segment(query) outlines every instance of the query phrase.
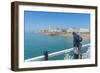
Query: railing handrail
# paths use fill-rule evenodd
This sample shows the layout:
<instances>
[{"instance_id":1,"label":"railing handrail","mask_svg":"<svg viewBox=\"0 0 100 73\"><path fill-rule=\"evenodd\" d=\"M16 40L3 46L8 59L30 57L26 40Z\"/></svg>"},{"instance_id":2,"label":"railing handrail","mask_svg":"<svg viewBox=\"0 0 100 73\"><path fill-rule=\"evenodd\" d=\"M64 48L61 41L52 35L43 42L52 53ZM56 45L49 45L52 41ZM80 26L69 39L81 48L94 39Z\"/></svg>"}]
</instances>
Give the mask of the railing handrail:
<instances>
[{"instance_id":1,"label":"railing handrail","mask_svg":"<svg viewBox=\"0 0 100 73\"><path fill-rule=\"evenodd\" d=\"M73 51L73 48L68 48L70 49L67 49L55 52L48 54L49 59L51 57L52 57L66 53L71 52L69 51ZM44 55L36 57L29 59L25 60L26 62L30 61L34 61L43 60L44 59ZM90 45L90 44L86 44L81 47L91 46Z\"/></svg>"}]
</instances>

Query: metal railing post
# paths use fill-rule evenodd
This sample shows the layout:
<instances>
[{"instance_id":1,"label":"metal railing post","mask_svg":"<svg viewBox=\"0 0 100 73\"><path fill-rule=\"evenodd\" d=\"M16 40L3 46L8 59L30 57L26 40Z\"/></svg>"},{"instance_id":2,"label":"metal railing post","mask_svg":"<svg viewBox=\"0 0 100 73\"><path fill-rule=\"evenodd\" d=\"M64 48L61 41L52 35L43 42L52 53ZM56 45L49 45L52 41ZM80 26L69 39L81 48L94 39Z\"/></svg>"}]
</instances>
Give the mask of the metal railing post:
<instances>
[{"instance_id":1,"label":"metal railing post","mask_svg":"<svg viewBox=\"0 0 100 73\"><path fill-rule=\"evenodd\" d=\"M48 59L48 51L44 51L44 60L47 61Z\"/></svg>"}]
</instances>

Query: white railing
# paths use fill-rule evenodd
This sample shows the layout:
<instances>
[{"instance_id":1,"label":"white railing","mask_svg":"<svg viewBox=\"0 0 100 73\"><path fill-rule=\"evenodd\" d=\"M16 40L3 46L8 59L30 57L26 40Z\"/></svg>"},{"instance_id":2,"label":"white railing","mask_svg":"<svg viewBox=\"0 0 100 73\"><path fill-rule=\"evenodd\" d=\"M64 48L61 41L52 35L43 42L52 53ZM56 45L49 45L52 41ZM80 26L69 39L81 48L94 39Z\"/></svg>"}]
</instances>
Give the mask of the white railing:
<instances>
[{"instance_id":1,"label":"white railing","mask_svg":"<svg viewBox=\"0 0 100 73\"><path fill-rule=\"evenodd\" d=\"M73 51L73 48L68 48L70 49L67 49L60 51L55 52L48 54L48 58L56 56L67 53ZM34 61L43 61L44 59L44 55L36 57L33 58L27 59L26 58L25 62ZM90 44L86 44L82 46L82 48L85 47L90 46Z\"/></svg>"}]
</instances>

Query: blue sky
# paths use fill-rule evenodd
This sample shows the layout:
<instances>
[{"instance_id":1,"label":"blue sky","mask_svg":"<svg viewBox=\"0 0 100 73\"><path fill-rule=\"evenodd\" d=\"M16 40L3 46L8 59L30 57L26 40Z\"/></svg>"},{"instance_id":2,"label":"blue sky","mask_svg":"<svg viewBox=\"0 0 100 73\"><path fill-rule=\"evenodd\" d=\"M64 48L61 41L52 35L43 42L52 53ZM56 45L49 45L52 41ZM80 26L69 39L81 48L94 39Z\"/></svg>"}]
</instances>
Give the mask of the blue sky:
<instances>
[{"instance_id":1,"label":"blue sky","mask_svg":"<svg viewBox=\"0 0 100 73\"><path fill-rule=\"evenodd\" d=\"M82 14L78 13L68 13L54 12L46 12L32 11L24 11L24 26L25 24L24 28L25 26L25 31L31 31L35 30L44 29L48 28L49 26L55 28L57 27L60 28L58 27L63 28L68 28L72 27L79 28L89 28L90 26L90 14L86 14L80 13Z\"/></svg>"}]
</instances>

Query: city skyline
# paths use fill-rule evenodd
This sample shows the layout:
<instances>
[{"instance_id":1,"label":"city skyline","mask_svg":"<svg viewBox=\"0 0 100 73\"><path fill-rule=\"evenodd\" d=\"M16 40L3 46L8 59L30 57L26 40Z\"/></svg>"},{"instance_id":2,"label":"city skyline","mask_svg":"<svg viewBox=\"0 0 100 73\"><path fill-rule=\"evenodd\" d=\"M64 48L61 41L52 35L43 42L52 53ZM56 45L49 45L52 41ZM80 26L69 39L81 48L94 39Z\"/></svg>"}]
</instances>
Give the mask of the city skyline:
<instances>
[{"instance_id":1,"label":"city skyline","mask_svg":"<svg viewBox=\"0 0 100 73\"><path fill-rule=\"evenodd\" d=\"M24 19L25 31L30 31L42 29L46 29L50 27L49 26L52 28L74 28L72 27L79 28L89 28L90 26L90 14L86 14L80 13L82 14L78 13L69 13L55 12L46 12L32 11L24 11Z\"/></svg>"}]
</instances>

